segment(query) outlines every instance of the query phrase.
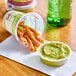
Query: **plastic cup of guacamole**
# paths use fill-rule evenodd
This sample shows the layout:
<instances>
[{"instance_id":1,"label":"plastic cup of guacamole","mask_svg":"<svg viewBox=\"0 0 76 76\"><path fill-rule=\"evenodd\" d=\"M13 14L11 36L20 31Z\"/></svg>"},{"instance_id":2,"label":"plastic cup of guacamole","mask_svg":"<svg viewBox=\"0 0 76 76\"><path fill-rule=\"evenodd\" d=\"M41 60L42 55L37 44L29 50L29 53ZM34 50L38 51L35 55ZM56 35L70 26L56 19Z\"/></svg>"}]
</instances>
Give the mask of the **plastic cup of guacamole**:
<instances>
[{"instance_id":1,"label":"plastic cup of guacamole","mask_svg":"<svg viewBox=\"0 0 76 76\"><path fill-rule=\"evenodd\" d=\"M47 42L43 44L39 47L39 53L41 61L45 64L49 66L53 66L56 67L64 65L67 61L71 53L71 48L66 44L61 42L55 41L50 41L52 42Z\"/></svg>"}]
</instances>

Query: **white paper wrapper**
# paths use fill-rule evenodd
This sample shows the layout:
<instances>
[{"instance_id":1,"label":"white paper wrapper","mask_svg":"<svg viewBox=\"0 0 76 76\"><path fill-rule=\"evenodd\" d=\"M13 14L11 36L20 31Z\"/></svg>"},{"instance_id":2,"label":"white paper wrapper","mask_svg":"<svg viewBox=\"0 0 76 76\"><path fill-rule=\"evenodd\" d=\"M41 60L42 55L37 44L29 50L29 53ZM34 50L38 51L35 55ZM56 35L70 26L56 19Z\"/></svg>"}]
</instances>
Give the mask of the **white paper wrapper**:
<instances>
[{"instance_id":1,"label":"white paper wrapper","mask_svg":"<svg viewBox=\"0 0 76 76\"><path fill-rule=\"evenodd\" d=\"M51 75L52 76L72 76L75 71L76 73L76 53L74 52L73 51L67 62L64 66L58 67L51 67L50 65L50 67L44 64L40 61L40 57L38 53L39 52L30 53L30 51L28 47L26 48L22 46L20 46L20 45L16 40L14 36L10 36L10 37L5 40L5 41L0 44L0 55L2 55L15 61L25 65L32 68L40 71L44 73L49 74L49 76Z\"/></svg>"}]
</instances>

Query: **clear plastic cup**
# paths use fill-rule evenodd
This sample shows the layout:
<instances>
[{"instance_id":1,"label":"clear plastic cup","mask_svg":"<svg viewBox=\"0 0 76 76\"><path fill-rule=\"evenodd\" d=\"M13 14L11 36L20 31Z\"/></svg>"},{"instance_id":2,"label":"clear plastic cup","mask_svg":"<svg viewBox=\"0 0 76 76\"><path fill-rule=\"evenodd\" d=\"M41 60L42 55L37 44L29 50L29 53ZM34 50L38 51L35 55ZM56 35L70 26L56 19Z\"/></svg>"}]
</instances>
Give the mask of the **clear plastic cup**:
<instances>
[{"instance_id":1,"label":"clear plastic cup","mask_svg":"<svg viewBox=\"0 0 76 76\"><path fill-rule=\"evenodd\" d=\"M20 43L20 41L17 34L17 30L18 24L22 21L24 21L24 24L34 29L39 33L40 33L41 36L44 30L44 27L43 20L39 14L35 13L29 13L25 14L25 13L12 10L12 11L7 12L4 17L3 20L3 27L16 37L16 38Z\"/></svg>"},{"instance_id":2,"label":"clear plastic cup","mask_svg":"<svg viewBox=\"0 0 76 76\"><path fill-rule=\"evenodd\" d=\"M46 41L45 43L41 45L38 49L38 52L40 56L41 61L45 64L49 66L58 67L64 65L66 63L70 56L72 51L71 52L71 48L66 44L62 42L56 41L49 41L51 42ZM68 56L65 57L60 59L53 59L49 58L49 55L48 58L41 54L41 49L40 51L41 47L42 47L46 44L48 44L49 42L50 44L53 43L59 43L66 46L66 48L67 46L69 50L68 49L69 54L68 52Z\"/></svg>"},{"instance_id":3,"label":"clear plastic cup","mask_svg":"<svg viewBox=\"0 0 76 76\"><path fill-rule=\"evenodd\" d=\"M17 11L26 12L27 13L28 12L32 12L34 7L36 6L37 2L37 0L33 0L26 2L16 2L13 0L7 0L6 3L6 8L8 12L8 10L12 10L12 9Z\"/></svg>"}]
</instances>

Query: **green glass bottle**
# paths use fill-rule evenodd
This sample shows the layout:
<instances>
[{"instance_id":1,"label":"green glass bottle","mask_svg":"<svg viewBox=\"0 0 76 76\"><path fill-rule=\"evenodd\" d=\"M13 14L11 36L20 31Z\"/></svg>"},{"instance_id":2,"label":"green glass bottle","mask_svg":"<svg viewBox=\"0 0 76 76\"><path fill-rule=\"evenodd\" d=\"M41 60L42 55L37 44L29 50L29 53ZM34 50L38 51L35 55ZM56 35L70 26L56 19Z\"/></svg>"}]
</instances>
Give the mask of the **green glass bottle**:
<instances>
[{"instance_id":1,"label":"green glass bottle","mask_svg":"<svg viewBox=\"0 0 76 76\"><path fill-rule=\"evenodd\" d=\"M71 18L71 6L72 0L48 0L48 12L47 19L48 23L54 26L59 27L65 26L70 20Z\"/></svg>"}]
</instances>

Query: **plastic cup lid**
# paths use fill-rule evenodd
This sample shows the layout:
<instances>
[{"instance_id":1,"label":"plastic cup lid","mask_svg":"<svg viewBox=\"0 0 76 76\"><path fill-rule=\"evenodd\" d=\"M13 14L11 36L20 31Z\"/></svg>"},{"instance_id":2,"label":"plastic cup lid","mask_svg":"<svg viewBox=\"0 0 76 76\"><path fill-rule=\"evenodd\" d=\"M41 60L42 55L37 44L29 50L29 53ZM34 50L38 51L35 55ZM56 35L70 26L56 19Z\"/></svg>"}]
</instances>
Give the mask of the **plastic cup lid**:
<instances>
[{"instance_id":1,"label":"plastic cup lid","mask_svg":"<svg viewBox=\"0 0 76 76\"><path fill-rule=\"evenodd\" d=\"M8 0L8 2L14 5L19 6L24 6L29 5L34 1L32 0L22 2L21 0L18 1L14 0Z\"/></svg>"}]
</instances>

